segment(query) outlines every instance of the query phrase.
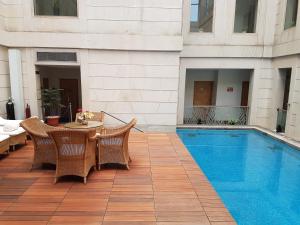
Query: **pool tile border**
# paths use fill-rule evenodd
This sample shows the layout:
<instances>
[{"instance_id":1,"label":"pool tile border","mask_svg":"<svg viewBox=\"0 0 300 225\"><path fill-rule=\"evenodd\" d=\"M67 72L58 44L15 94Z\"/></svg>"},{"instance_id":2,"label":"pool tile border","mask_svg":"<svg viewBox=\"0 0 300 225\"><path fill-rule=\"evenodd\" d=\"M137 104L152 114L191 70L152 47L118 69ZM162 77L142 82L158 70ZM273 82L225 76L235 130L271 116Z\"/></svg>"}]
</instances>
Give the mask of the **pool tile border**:
<instances>
[{"instance_id":1,"label":"pool tile border","mask_svg":"<svg viewBox=\"0 0 300 225\"><path fill-rule=\"evenodd\" d=\"M215 129L234 130L255 130L267 135L277 140L287 144L292 147L293 147L300 151L300 142L290 138L286 137L284 134L278 133L275 132L259 126L214 126L194 125L181 125L176 127L178 128L176 129Z\"/></svg>"}]
</instances>

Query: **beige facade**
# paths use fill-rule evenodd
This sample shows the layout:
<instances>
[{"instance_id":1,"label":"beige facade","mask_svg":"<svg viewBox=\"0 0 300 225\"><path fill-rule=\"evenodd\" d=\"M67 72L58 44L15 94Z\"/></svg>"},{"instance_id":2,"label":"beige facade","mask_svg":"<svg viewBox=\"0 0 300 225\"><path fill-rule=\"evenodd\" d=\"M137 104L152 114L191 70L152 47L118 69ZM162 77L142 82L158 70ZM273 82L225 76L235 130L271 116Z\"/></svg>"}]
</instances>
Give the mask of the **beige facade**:
<instances>
[{"instance_id":1,"label":"beige facade","mask_svg":"<svg viewBox=\"0 0 300 225\"><path fill-rule=\"evenodd\" d=\"M151 129L173 129L177 125L183 123L185 101L187 70L191 69L208 70L251 70L249 103L250 111L249 124L262 126L272 130L276 129L277 109L280 105L277 88L281 84L279 68L292 68L288 117L286 134L300 141L300 70L299 45L300 25L284 30L286 0L258 0L256 27L255 33L234 33L235 8L236 0L215 0L213 9L212 32L190 32L191 0L114 0L78 0L78 17L50 16L35 16L33 0L0 0L0 114L5 115L5 103L10 94L8 59L8 49L21 49L24 101L31 105L32 115L41 115L40 98L40 76L36 74L37 66L45 65L58 66L80 66L82 107L88 110L104 110L126 120L134 116L138 118L139 125ZM76 52L77 62L37 61L37 52L52 52Z\"/></svg>"}]
</instances>

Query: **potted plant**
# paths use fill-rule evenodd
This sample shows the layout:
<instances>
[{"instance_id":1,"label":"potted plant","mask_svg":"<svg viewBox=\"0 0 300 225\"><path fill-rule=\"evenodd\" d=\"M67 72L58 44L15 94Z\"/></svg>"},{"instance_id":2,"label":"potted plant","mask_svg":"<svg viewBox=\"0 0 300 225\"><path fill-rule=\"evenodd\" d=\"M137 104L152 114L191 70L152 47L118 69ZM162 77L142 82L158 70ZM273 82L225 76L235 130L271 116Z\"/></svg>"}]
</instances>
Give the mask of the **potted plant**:
<instances>
[{"instance_id":1,"label":"potted plant","mask_svg":"<svg viewBox=\"0 0 300 225\"><path fill-rule=\"evenodd\" d=\"M234 120L230 120L228 124L231 125L236 125L237 123L238 122Z\"/></svg>"},{"instance_id":2,"label":"potted plant","mask_svg":"<svg viewBox=\"0 0 300 225\"><path fill-rule=\"evenodd\" d=\"M65 107L65 106L61 104L61 93L62 89L53 88L51 89L42 89L41 95L42 99L42 106L44 110L44 114L46 118L47 124L53 126L58 126L59 123L60 113L61 108Z\"/></svg>"}]
</instances>

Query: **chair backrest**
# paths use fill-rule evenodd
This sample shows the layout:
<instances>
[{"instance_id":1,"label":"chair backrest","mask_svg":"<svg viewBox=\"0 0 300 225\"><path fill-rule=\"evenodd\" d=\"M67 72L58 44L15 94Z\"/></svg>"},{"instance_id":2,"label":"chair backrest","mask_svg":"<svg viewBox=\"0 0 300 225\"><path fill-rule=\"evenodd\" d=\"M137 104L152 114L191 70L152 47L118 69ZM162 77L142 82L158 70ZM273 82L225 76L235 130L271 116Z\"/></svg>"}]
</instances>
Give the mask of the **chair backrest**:
<instances>
[{"instance_id":1,"label":"chair backrest","mask_svg":"<svg viewBox=\"0 0 300 225\"><path fill-rule=\"evenodd\" d=\"M88 145L89 137L96 131L86 130L78 130L63 129L59 130L56 130L47 132L54 142L56 146L57 154L58 157L84 157L85 152Z\"/></svg>"},{"instance_id":2,"label":"chair backrest","mask_svg":"<svg viewBox=\"0 0 300 225\"><path fill-rule=\"evenodd\" d=\"M96 121L103 122L104 120L104 113L102 112L89 112L92 113L94 115L93 118L89 119L86 120L90 121ZM75 121L77 122L78 117L80 113L76 113L76 117Z\"/></svg>"},{"instance_id":3,"label":"chair backrest","mask_svg":"<svg viewBox=\"0 0 300 225\"><path fill-rule=\"evenodd\" d=\"M47 132L47 125L42 122L39 118L35 117L31 117L31 118L26 119L21 122L20 125L27 133L31 135L44 136L48 136L46 132Z\"/></svg>"},{"instance_id":4,"label":"chair backrest","mask_svg":"<svg viewBox=\"0 0 300 225\"><path fill-rule=\"evenodd\" d=\"M136 125L137 121L135 118L133 119L127 124L121 129L123 130L130 130L131 129Z\"/></svg>"}]
</instances>

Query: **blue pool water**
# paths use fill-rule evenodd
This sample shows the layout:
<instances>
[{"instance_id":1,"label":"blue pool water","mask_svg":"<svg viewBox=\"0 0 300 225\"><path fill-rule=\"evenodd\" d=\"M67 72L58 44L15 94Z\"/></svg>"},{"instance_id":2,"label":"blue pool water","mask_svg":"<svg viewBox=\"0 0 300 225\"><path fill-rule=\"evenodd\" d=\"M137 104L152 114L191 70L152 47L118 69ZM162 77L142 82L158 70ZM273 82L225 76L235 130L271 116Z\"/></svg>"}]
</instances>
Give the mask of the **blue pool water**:
<instances>
[{"instance_id":1,"label":"blue pool water","mask_svg":"<svg viewBox=\"0 0 300 225\"><path fill-rule=\"evenodd\" d=\"M300 151L293 148L262 133L252 130L195 130L181 129L176 131L187 148L206 175L239 225L300 225Z\"/></svg>"}]
</instances>

